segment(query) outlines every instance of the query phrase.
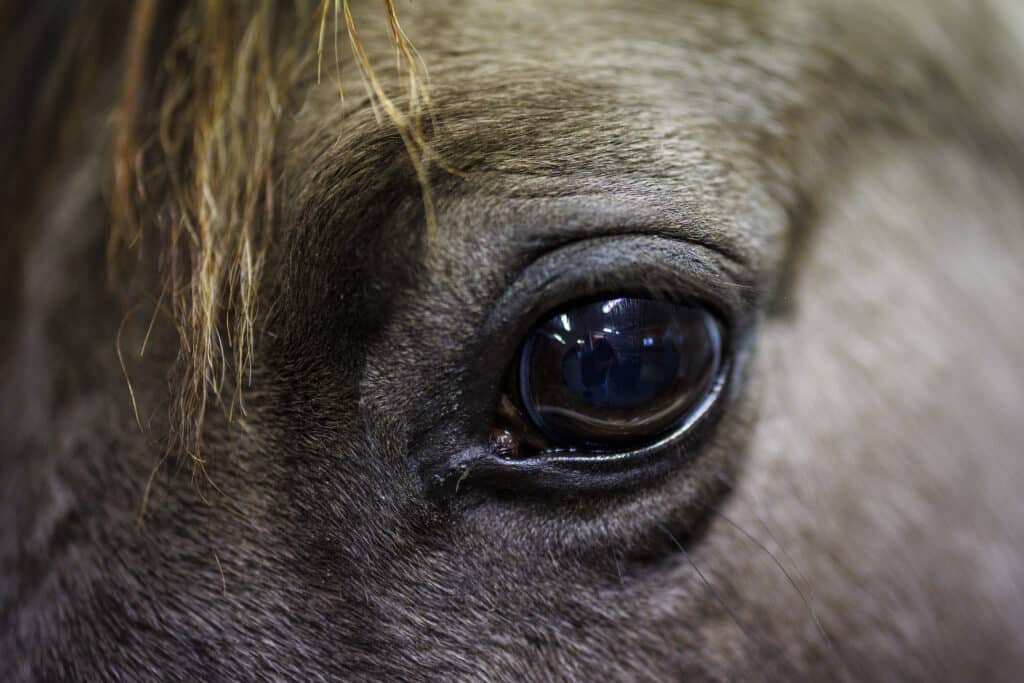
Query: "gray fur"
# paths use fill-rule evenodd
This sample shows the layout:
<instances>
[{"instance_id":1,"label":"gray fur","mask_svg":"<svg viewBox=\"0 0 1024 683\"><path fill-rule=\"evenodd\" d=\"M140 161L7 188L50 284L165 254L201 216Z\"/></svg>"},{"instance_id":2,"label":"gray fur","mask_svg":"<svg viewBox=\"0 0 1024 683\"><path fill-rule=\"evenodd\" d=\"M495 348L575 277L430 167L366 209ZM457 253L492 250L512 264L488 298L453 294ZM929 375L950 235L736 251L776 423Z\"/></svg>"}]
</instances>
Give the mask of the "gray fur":
<instances>
[{"instance_id":1,"label":"gray fur","mask_svg":"<svg viewBox=\"0 0 1024 683\"><path fill-rule=\"evenodd\" d=\"M229 428L214 410L204 447L212 486L197 488L173 456L157 470L141 524L142 497L159 458L174 330L162 320L145 358L125 354L146 431L136 424L115 346L126 306L105 287L103 243L106 226L97 166L104 139L73 145L57 163L21 251L16 325L3 366L0 570L0 677L4 680L1015 680L1024 668L1024 461L1024 306L1024 201L1019 56L1008 31L978 3L932 2L612 2L418 3L400 17L430 69L438 126L431 143L467 177L432 173L440 235L427 239L417 183L396 134L376 123L364 99L313 86L289 121L278 181L285 212L276 230L261 337L243 422ZM577 291L626 287L643 275L648 286L700 290L752 327L749 367L715 434L681 467L656 485L611 496L565 500L521 499L474 485L432 496L421 474L425 465L480 446L518 340L536 315ZM129 308L121 347L138 350L150 319ZM386 41L368 28L364 41L385 51ZM96 116L113 103L100 91Z\"/></svg>"}]
</instances>

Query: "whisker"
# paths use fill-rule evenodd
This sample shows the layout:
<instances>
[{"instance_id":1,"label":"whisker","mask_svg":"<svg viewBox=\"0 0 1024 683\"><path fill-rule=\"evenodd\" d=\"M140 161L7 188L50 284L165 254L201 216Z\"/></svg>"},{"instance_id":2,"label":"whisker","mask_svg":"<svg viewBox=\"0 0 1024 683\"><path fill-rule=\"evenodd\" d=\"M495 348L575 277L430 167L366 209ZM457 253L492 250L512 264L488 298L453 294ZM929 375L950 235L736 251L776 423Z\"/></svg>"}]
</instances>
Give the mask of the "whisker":
<instances>
[{"instance_id":1,"label":"whisker","mask_svg":"<svg viewBox=\"0 0 1024 683\"><path fill-rule=\"evenodd\" d=\"M737 627L750 642L757 646L758 642L757 640L740 620L733 610L728 606L717 590L709 581L693 559L691 555L676 538L666 526L658 524L658 528L663 531L683 555L711 595Z\"/></svg>"},{"instance_id":2,"label":"whisker","mask_svg":"<svg viewBox=\"0 0 1024 683\"><path fill-rule=\"evenodd\" d=\"M701 504L707 509L740 533L745 538L766 554L783 575L789 584L798 595L828 651L838 666L845 674L850 674L850 668L847 663L842 657L838 649L821 622L810 598L783 563L779 560L777 555L760 540L724 513L710 505ZM806 578L800 571L792 557L779 542L765 521L755 512L751 511L776 545L785 555L787 559L802 581L807 582ZM724 474L718 476L724 480Z\"/></svg>"},{"instance_id":3,"label":"whisker","mask_svg":"<svg viewBox=\"0 0 1024 683\"><path fill-rule=\"evenodd\" d=\"M619 581L620 586L624 586L624 580L621 567L619 554L614 551L611 554L611 556L615 565Z\"/></svg>"}]
</instances>

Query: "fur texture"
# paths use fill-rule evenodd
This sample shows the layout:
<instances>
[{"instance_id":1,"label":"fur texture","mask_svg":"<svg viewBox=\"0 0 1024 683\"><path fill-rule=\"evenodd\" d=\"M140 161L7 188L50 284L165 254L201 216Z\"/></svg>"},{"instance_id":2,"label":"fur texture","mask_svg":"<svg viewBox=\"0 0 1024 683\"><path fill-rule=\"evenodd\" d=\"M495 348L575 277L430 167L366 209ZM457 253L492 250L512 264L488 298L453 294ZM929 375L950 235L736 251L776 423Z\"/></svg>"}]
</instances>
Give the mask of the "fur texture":
<instances>
[{"instance_id":1,"label":"fur texture","mask_svg":"<svg viewBox=\"0 0 1024 683\"><path fill-rule=\"evenodd\" d=\"M436 229L428 232L421 179L400 129L374 116L369 96L315 78L316 12L283 24L285 36L307 21L312 49L283 94L269 169L276 208L271 215L244 407L207 406L201 433L206 479L195 481L187 451L166 450L174 441L175 364L187 319L159 314L162 244L143 235L135 275L108 288L106 246L113 217L101 185L123 121L116 118L129 48L100 27L134 13L112 4L90 29L69 34L71 8L26 9L12 25L47 27L35 48L25 32L3 57L40 75L4 103L3 122L27 136L6 142L3 155L25 171L3 190L13 215L3 239L5 266L0 479L0 677L4 680L1015 680L1024 666L1024 461L1023 309L1024 181L1019 12L1010 2L529 2L400 5L402 23L430 72L431 109L423 127ZM751 334L740 349L747 366L717 429L663 481L613 495L544 498L510 495L473 483L436 493L424 476L432 464L483 447L521 336L543 311L585 293L637 287L700 292ZM404 108L403 81L388 77L393 35L378 7L353 3L354 22L386 91ZM63 59L38 46L65 40L100 65L86 87L46 90ZM169 182L142 183L152 215L179 221ZM157 77L140 105L152 124L168 94ZM33 125L63 130L60 140L33 141ZM342 83L359 83L358 66L342 59ZM51 108L73 113L58 127ZM282 37L272 55L296 49Z\"/></svg>"}]
</instances>

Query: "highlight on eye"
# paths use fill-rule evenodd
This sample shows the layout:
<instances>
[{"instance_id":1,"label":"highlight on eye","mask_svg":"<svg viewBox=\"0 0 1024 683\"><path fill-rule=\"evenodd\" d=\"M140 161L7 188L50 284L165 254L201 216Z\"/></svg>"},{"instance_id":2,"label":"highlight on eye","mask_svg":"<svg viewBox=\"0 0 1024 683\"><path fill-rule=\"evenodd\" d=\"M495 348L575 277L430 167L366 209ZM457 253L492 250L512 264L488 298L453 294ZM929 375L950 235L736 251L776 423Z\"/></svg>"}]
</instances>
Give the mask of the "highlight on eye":
<instances>
[{"instance_id":1,"label":"highlight on eye","mask_svg":"<svg viewBox=\"0 0 1024 683\"><path fill-rule=\"evenodd\" d=\"M587 448L601 450L644 445L680 425L711 388L724 362L723 326L709 310L697 304L623 296L592 301L561 309L534 328L523 345L516 374L519 401L535 427L558 448Z\"/></svg>"}]
</instances>

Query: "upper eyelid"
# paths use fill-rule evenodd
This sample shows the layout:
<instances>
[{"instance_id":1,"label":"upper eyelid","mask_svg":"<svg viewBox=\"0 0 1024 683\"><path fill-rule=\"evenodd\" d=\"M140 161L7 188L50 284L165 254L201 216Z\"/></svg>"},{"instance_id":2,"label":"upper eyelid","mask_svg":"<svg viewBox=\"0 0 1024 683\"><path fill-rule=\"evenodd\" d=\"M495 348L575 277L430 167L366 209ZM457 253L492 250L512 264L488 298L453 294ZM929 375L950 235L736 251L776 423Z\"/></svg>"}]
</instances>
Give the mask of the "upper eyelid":
<instances>
[{"instance_id":1,"label":"upper eyelid","mask_svg":"<svg viewBox=\"0 0 1024 683\"><path fill-rule=\"evenodd\" d=\"M524 266L551 251L582 239L629 235L649 236L686 241L715 252L727 261L736 278L753 280L759 257L750 247L750 239L744 230L716 226L714 219L706 219L707 212L664 196L662 192L631 189L627 191L575 192L551 194L512 195L483 193L438 198L438 221L440 225L450 220L453 224L513 226L515 247L521 251L520 260Z\"/></svg>"},{"instance_id":2,"label":"upper eyelid","mask_svg":"<svg viewBox=\"0 0 1024 683\"><path fill-rule=\"evenodd\" d=\"M579 299L600 294L630 290L687 297L703 303L716 312L729 331L747 326L756 303L756 289L752 283L735 279L732 272L734 264L716 250L679 238L669 238L645 234L620 234L577 240L548 252L531 262L492 303L491 312L481 330L483 339L522 338L539 318L554 308Z\"/></svg>"},{"instance_id":3,"label":"upper eyelid","mask_svg":"<svg viewBox=\"0 0 1024 683\"><path fill-rule=\"evenodd\" d=\"M725 266L722 272L728 271L736 285L755 281L751 266L742 255L725 245L698 236L682 235L673 230L655 227L640 230L618 229L601 232L587 231L583 234L567 234L553 236L535 245L535 250L530 252L531 262L567 246L588 240L596 240L606 238L657 238L686 244L715 254L720 265ZM657 277L658 273L654 273L652 277Z\"/></svg>"}]
</instances>

